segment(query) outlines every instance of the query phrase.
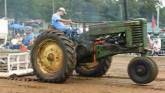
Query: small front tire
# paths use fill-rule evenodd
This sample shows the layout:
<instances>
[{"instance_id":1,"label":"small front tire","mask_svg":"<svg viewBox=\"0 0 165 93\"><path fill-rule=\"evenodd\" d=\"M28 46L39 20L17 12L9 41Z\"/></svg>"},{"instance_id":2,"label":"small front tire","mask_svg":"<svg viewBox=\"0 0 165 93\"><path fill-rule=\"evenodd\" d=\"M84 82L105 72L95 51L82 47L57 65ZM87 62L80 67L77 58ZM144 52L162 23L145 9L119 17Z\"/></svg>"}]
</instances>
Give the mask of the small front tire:
<instances>
[{"instance_id":1,"label":"small front tire","mask_svg":"<svg viewBox=\"0 0 165 93\"><path fill-rule=\"evenodd\" d=\"M146 84L152 82L157 76L158 72L158 68L156 64L151 58L145 57L137 57L133 59L132 59L129 64L128 67L128 73L129 77L136 83L139 84Z\"/></svg>"}]
</instances>

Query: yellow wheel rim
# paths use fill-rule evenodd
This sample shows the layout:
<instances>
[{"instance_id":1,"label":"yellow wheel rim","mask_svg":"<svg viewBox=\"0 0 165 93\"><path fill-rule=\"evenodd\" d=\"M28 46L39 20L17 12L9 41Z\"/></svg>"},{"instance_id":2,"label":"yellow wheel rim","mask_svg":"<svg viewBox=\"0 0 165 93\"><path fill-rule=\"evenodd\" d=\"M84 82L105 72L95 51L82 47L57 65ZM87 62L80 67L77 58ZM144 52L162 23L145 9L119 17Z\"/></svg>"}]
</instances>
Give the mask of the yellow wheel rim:
<instances>
[{"instance_id":1,"label":"yellow wheel rim","mask_svg":"<svg viewBox=\"0 0 165 93\"><path fill-rule=\"evenodd\" d=\"M61 69L63 65L63 55L64 57L63 51L60 46L55 42L57 41L51 40L46 40L42 42L39 46L37 59L37 63L39 67L39 68L43 73L47 74L51 74L55 73Z\"/></svg>"}]
</instances>

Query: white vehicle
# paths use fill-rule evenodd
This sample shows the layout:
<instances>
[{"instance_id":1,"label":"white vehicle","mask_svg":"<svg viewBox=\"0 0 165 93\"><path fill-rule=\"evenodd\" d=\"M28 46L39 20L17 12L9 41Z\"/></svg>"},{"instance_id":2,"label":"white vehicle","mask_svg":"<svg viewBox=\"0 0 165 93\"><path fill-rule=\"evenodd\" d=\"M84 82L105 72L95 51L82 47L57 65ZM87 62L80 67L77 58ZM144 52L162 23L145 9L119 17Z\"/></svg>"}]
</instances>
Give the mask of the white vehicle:
<instances>
[{"instance_id":1,"label":"white vehicle","mask_svg":"<svg viewBox=\"0 0 165 93\"><path fill-rule=\"evenodd\" d=\"M8 31L8 21L5 19L0 19L0 48L4 45L5 45L7 41Z\"/></svg>"},{"instance_id":2,"label":"white vehicle","mask_svg":"<svg viewBox=\"0 0 165 93\"><path fill-rule=\"evenodd\" d=\"M33 72L33 70L31 66L29 54L28 52L22 52L18 50L12 50L3 48L4 45L6 44L8 36L8 25L9 21L5 19L0 19L0 77L5 77L18 76L25 75L29 74Z\"/></svg>"},{"instance_id":3,"label":"white vehicle","mask_svg":"<svg viewBox=\"0 0 165 93\"><path fill-rule=\"evenodd\" d=\"M33 70L31 66L29 53L27 52L21 53L18 51L7 51L7 52L2 50L0 53L0 77L9 77L18 76L25 75L33 73Z\"/></svg>"}]
</instances>

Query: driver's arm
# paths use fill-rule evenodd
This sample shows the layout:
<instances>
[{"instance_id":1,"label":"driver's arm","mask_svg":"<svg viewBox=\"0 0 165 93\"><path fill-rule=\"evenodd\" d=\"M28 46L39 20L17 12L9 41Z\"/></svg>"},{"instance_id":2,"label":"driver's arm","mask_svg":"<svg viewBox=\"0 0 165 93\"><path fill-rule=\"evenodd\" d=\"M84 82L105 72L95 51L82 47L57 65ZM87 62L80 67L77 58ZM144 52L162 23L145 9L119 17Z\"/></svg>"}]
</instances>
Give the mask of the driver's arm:
<instances>
[{"instance_id":1,"label":"driver's arm","mask_svg":"<svg viewBox=\"0 0 165 93\"><path fill-rule=\"evenodd\" d=\"M72 20L68 19L70 20L65 19L61 19L58 21L68 24L72 23Z\"/></svg>"}]
</instances>

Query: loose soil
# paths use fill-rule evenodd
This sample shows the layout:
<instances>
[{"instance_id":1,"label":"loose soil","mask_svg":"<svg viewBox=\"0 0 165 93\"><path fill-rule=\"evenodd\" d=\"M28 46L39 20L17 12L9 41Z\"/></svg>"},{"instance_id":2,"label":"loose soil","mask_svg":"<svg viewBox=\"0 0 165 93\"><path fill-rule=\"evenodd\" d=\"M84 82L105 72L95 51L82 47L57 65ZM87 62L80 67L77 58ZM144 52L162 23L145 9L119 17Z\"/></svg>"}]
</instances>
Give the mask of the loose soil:
<instances>
[{"instance_id":1,"label":"loose soil","mask_svg":"<svg viewBox=\"0 0 165 93\"><path fill-rule=\"evenodd\" d=\"M0 79L0 93L165 93L165 57L162 56L158 57L151 57L152 59L156 61L156 62L159 67L159 72L158 76L156 80L148 84L141 86L136 84L130 80L127 74L127 66L129 62L133 57L134 56L122 55L118 55L113 57L113 61L111 67L105 76L104 76L100 78L91 78L75 76L71 76L64 84L46 83L41 82L37 81L27 81L27 82L11 80L4 79Z\"/></svg>"}]
</instances>

